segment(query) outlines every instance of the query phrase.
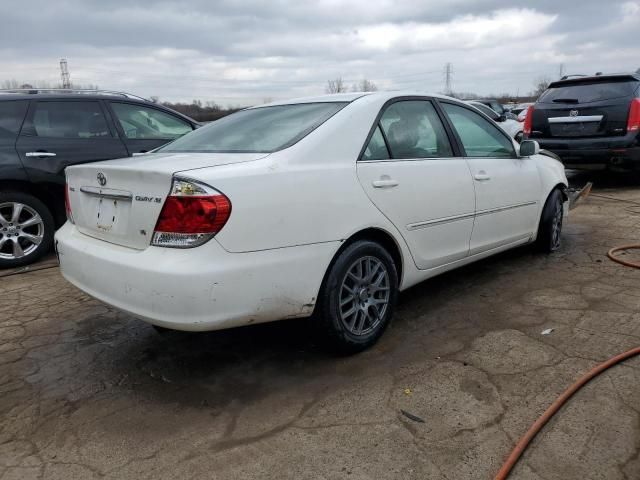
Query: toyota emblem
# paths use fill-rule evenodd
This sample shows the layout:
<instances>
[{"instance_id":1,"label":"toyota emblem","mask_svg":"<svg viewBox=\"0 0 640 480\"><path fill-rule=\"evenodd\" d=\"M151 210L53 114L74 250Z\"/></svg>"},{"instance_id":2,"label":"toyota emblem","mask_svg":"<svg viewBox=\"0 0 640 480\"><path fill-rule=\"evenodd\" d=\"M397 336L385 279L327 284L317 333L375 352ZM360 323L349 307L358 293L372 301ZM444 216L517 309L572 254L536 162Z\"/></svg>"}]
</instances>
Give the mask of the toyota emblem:
<instances>
[{"instance_id":1,"label":"toyota emblem","mask_svg":"<svg viewBox=\"0 0 640 480\"><path fill-rule=\"evenodd\" d=\"M571 117L577 117L579 113L577 110L571 110L569 113Z\"/></svg>"},{"instance_id":2,"label":"toyota emblem","mask_svg":"<svg viewBox=\"0 0 640 480\"><path fill-rule=\"evenodd\" d=\"M107 182L106 176L101 172L97 174L97 179L100 186L105 186Z\"/></svg>"}]
</instances>

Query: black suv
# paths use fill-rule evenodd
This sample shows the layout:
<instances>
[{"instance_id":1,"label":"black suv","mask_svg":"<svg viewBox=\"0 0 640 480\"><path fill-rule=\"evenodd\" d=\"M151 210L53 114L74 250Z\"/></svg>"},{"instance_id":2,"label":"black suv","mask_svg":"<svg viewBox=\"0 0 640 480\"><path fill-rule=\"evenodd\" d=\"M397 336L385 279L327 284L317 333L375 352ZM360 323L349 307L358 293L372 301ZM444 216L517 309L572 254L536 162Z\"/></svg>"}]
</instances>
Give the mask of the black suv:
<instances>
[{"instance_id":1,"label":"black suv","mask_svg":"<svg viewBox=\"0 0 640 480\"><path fill-rule=\"evenodd\" d=\"M585 169L604 169L623 170L640 169L640 73L566 77L551 84L528 111L524 127L524 137L538 141L541 147L557 154L568 168Z\"/></svg>"},{"instance_id":2,"label":"black suv","mask_svg":"<svg viewBox=\"0 0 640 480\"><path fill-rule=\"evenodd\" d=\"M198 127L197 122L175 111L131 95L117 92L89 91L14 90L0 92L0 268L25 265L34 261L50 249L54 231L65 222L64 193L65 180L64 168L69 165L125 157L154 149Z\"/></svg>"}]
</instances>

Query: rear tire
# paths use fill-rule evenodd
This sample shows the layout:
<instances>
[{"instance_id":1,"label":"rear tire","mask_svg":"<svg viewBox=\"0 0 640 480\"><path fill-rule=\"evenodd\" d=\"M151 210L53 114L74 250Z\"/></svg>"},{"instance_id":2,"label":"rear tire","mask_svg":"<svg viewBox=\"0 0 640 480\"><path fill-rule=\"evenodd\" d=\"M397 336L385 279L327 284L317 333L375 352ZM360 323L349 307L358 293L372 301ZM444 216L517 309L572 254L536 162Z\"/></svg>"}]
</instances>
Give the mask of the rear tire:
<instances>
[{"instance_id":1,"label":"rear tire","mask_svg":"<svg viewBox=\"0 0 640 480\"><path fill-rule=\"evenodd\" d=\"M544 206L540 222L536 244L539 250L546 253L551 253L558 250L561 245L561 234L563 222L564 204L562 194L559 189L555 189L549 196Z\"/></svg>"},{"instance_id":2,"label":"rear tire","mask_svg":"<svg viewBox=\"0 0 640 480\"><path fill-rule=\"evenodd\" d=\"M40 258L51 249L55 229L53 217L49 209L38 198L26 193L8 191L10 192L0 192L0 269L17 267L31 264Z\"/></svg>"},{"instance_id":3,"label":"rear tire","mask_svg":"<svg viewBox=\"0 0 640 480\"><path fill-rule=\"evenodd\" d=\"M334 261L326 274L318 301L315 322L324 343L331 349L343 354L351 354L359 352L375 344L391 321L398 292L398 276L396 266L390 254L379 244L366 240L359 240L347 246Z\"/></svg>"}]
</instances>

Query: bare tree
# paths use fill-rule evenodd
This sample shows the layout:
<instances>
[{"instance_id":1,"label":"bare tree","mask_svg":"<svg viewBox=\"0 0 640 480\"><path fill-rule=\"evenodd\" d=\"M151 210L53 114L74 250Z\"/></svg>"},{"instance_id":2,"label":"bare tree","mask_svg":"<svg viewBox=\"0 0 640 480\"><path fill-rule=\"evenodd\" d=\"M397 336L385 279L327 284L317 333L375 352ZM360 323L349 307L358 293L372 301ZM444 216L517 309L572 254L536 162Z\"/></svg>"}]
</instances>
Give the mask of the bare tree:
<instances>
[{"instance_id":1,"label":"bare tree","mask_svg":"<svg viewBox=\"0 0 640 480\"><path fill-rule=\"evenodd\" d=\"M543 77L539 77L535 82L534 90L531 93L532 96L536 96L537 97L543 93L548 87L551 82L549 78L545 76Z\"/></svg>"},{"instance_id":2,"label":"bare tree","mask_svg":"<svg viewBox=\"0 0 640 480\"><path fill-rule=\"evenodd\" d=\"M155 96L150 96L149 99L152 103L159 103L159 97L154 95Z\"/></svg>"},{"instance_id":3,"label":"bare tree","mask_svg":"<svg viewBox=\"0 0 640 480\"><path fill-rule=\"evenodd\" d=\"M342 93L347 92L347 88L343 81L341 77L339 77L333 80L328 80L326 88L326 93L330 94L337 93Z\"/></svg>"},{"instance_id":4,"label":"bare tree","mask_svg":"<svg viewBox=\"0 0 640 480\"><path fill-rule=\"evenodd\" d=\"M6 89L15 89L20 88L20 83L16 80L14 79L10 79L12 80L6 80L2 81L1 88Z\"/></svg>"},{"instance_id":5,"label":"bare tree","mask_svg":"<svg viewBox=\"0 0 640 480\"><path fill-rule=\"evenodd\" d=\"M378 89L375 83L365 78L358 83L353 85L352 90L352 91L357 92L370 92L377 91Z\"/></svg>"}]
</instances>

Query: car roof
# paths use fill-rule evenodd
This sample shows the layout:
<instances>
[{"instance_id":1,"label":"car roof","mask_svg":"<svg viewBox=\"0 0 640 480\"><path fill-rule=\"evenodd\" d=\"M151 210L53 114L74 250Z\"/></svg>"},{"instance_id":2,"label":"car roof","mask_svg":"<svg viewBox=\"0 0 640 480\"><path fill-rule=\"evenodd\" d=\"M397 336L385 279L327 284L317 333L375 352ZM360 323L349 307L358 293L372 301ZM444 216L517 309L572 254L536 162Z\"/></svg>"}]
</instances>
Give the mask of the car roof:
<instances>
[{"instance_id":1,"label":"car roof","mask_svg":"<svg viewBox=\"0 0 640 480\"><path fill-rule=\"evenodd\" d=\"M329 103L352 102L361 98L366 98L373 101L376 100L385 101L401 97L428 97L446 99L452 100L458 102L463 103L461 100L443 95L421 91L410 91L400 90L398 91L355 92L346 93L330 94L308 97L294 98L251 107L252 108L260 108L272 106L301 104L306 103Z\"/></svg>"}]
</instances>

